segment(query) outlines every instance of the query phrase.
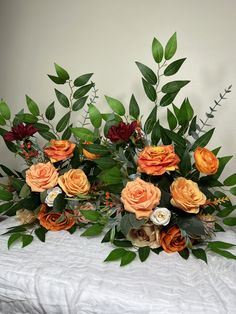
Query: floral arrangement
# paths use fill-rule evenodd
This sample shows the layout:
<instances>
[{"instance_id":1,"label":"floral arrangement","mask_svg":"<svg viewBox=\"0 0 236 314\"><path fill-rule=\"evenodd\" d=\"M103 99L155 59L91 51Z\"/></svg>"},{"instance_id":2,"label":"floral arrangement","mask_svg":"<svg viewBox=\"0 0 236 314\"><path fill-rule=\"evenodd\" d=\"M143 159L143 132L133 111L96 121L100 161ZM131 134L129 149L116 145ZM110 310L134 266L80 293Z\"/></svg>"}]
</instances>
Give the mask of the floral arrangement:
<instances>
[{"instance_id":1,"label":"floral arrangement","mask_svg":"<svg viewBox=\"0 0 236 314\"><path fill-rule=\"evenodd\" d=\"M91 81L92 73L81 75L73 81L65 69L55 63L56 76L47 75L57 85L65 85L69 90L68 96L55 88L55 93L58 103L64 107L65 113L55 124L56 113L54 101L47 107L45 113L30 96L26 96L28 112L22 110L13 117L8 105L2 99L0 106L0 133L10 151L24 159L26 168L22 171L13 170L4 165L0 165L4 179L0 187L0 213L2 217L15 216L18 221L17 225L9 228L4 234L9 234L8 245L9 249L15 242L21 242L23 247L29 245L35 237L44 242L48 231L66 230L72 234L82 228L81 236L90 237L103 234L102 242L110 242L113 249L104 261L119 261L121 266L128 264L138 256L141 262L145 261L151 252L158 254L162 251L169 253L177 252L186 260L191 252L196 258L207 262L206 251L212 251L227 258L236 259L229 250L234 244L214 240L215 232L225 232L222 224L229 226L236 226L236 218L231 215L235 208L225 190L236 196L236 174L232 174L221 183L220 176L232 156L217 157L221 147L212 150L206 147L214 132L214 128L210 128L209 120L213 118L216 111L231 90L231 86L224 91L206 114L205 120L198 120L188 98L184 99L180 106L174 104L175 98L183 87L188 84L188 80L168 80L179 71L186 58L170 61L174 57L177 47L176 32L168 41L165 47L154 37L152 44L152 53L156 66L156 71L139 62L135 62L142 75L142 84L146 95L154 107L144 122L136 98L132 94L127 112L121 101L111 97L105 96L110 110L102 114L97 104L98 94L95 83ZM167 119L162 124L157 114L158 110L165 110ZM43 145L39 144L39 136L46 140ZM71 121L78 116L79 122Z\"/></svg>"}]
</instances>

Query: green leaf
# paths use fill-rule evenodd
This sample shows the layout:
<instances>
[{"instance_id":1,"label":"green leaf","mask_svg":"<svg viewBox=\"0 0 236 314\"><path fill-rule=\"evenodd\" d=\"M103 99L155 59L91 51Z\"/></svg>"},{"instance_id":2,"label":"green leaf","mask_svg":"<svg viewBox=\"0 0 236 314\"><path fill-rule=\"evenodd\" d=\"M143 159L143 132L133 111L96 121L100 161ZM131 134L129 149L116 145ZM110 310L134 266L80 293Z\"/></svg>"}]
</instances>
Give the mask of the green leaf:
<instances>
[{"instance_id":1,"label":"green leaf","mask_svg":"<svg viewBox=\"0 0 236 314\"><path fill-rule=\"evenodd\" d=\"M89 117L92 124L95 128L99 128L101 126L102 120L102 116L100 112L96 107L95 105L91 104L87 105L89 106Z\"/></svg>"},{"instance_id":2,"label":"green leaf","mask_svg":"<svg viewBox=\"0 0 236 314\"><path fill-rule=\"evenodd\" d=\"M192 249L192 253L197 259L201 259L202 260L206 263L207 263L207 259L206 252L205 253L204 249L200 248L196 249Z\"/></svg>"},{"instance_id":3,"label":"green leaf","mask_svg":"<svg viewBox=\"0 0 236 314\"><path fill-rule=\"evenodd\" d=\"M188 248L184 248L182 251L178 251L179 255L184 259L187 260L189 257L189 249Z\"/></svg>"},{"instance_id":4,"label":"green leaf","mask_svg":"<svg viewBox=\"0 0 236 314\"><path fill-rule=\"evenodd\" d=\"M136 257L136 253L132 251L126 251L126 253L121 257L121 261L120 266L125 266L133 261Z\"/></svg>"},{"instance_id":5,"label":"green leaf","mask_svg":"<svg viewBox=\"0 0 236 314\"><path fill-rule=\"evenodd\" d=\"M14 202L9 202L5 203L2 203L0 206L0 213L3 213L8 210L13 206Z\"/></svg>"},{"instance_id":6,"label":"green leaf","mask_svg":"<svg viewBox=\"0 0 236 314\"><path fill-rule=\"evenodd\" d=\"M94 225L86 229L81 235L82 236L95 236L101 234L103 230L104 226L100 224L94 224Z\"/></svg>"},{"instance_id":7,"label":"green leaf","mask_svg":"<svg viewBox=\"0 0 236 314\"><path fill-rule=\"evenodd\" d=\"M60 90L55 89L55 93L57 98L59 102L63 107L68 108L70 107L70 104L68 98L65 96L67 95L65 95L59 91Z\"/></svg>"},{"instance_id":8,"label":"green leaf","mask_svg":"<svg viewBox=\"0 0 236 314\"><path fill-rule=\"evenodd\" d=\"M137 102L134 95L132 94L129 105L129 114L134 118L137 120L139 118L140 110Z\"/></svg>"},{"instance_id":9,"label":"green leaf","mask_svg":"<svg viewBox=\"0 0 236 314\"><path fill-rule=\"evenodd\" d=\"M82 75L75 79L74 84L77 87L85 85L89 80L93 74L94 73L90 73Z\"/></svg>"},{"instance_id":10,"label":"green leaf","mask_svg":"<svg viewBox=\"0 0 236 314\"><path fill-rule=\"evenodd\" d=\"M106 100L108 104L114 112L121 116L123 116L125 114L125 110L124 106L119 100L112 98L108 96L105 96Z\"/></svg>"},{"instance_id":11,"label":"green leaf","mask_svg":"<svg viewBox=\"0 0 236 314\"><path fill-rule=\"evenodd\" d=\"M225 232L225 230L217 223L215 223L215 232Z\"/></svg>"},{"instance_id":12,"label":"green leaf","mask_svg":"<svg viewBox=\"0 0 236 314\"><path fill-rule=\"evenodd\" d=\"M66 80L70 80L68 79L70 78L68 73L65 69L58 65L59 64L54 63L55 69L57 74L59 78L66 81Z\"/></svg>"},{"instance_id":13,"label":"green leaf","mask_svg":"<svg viewBox=\"0 0 236 314\"><path fill-rule=\"evenodd\" d=\"M19 193L24 185L24 182L26 181L23 181L20 179L14 177L13 176L10 180L11 185L13 186L15 190Z\"/></svg>"},{"instance_id":14,"label":"green leaf","mask_svg":"<svg viewBox=\"0 0 236 314\"><path fill-rule=\"evenodd\" d=\"M18 114L17 116L20 120L21 122L28 123L37 123L38 119L37 117L31 114L25 113L23 114Z\"/></svg>"},{"instance_id":15,"label":"green leaf","mask_svg":"<svg viewBox=\"0 0 236 314\"><path fill-rule=\"evenodd\" d=\"M150 68L143 64L139 62L135 62L143 76L146 80L149 83L153 85L155 85L157 83L157 79L156 75Z\"/></svg>"},{"instance_id":16,"label":"green leaf","mask_svg":"<svg viewBox=\"0 0 236 314\"><path fill-rule=\"evenodd\" d=\"M141 262L144 262L148 257L150 253L150 247L148 246L144 246L146 247L140 247L138 250L139 257Z\"/></svg>"},{"instance_id":17,"label":"green leaf","mask_svg":"<svg viewBox=\"0 0 236 314\"><path fill-rule=\"evenodd\" d=\"M34 126L34 127L38 129L38 131L43 132L47 132L51 129L50 128L48 125L41 123L36 123L32 125Z\"/></svg>"},{"instance_id":18,"label":"green leaf","mask_svg":"<svg viewBox=\"0 0 236 314\"><path fill-rule=\"evenodd\" d=\"M171 141L175 142L175 143L183 148L186 146L186 140L184 138L173 131L167 130L169 129L164 129L165 134L171 139Z\"/></svg>"},{"instance_id":19,"label":"green leaf","mask_svg":"<svg viewBox=\"0 0 236 314\"><path fill-rule=\"evenodd\" d=\"M5 120L1 115L0 117L0 125L4 126L5 124L6 126L6 122Z\"/></svg>"},{"instance_id":20,"label":"green leaf","mask_svg":"<svg viewBox=\"0 0 236 314\"><path fill-rule=\"evenodd\" d=\"M55 111L54 102L52 102L47 108L45 114L45 115L48 120L52 120L55 116Z\"/></svg>"},{"instance_id":21,"label":"green leaf","mask_svg":"<svg viewBox=\"0 0 236 314\"><path fill-rule=\"evenodd\" d=\"M40 199L41 203L45 203L45 200L48 194L46 189L45 191L41 192L40 193Z\"/></svg>"},{"instance_id":22,"label":"green leaf","mask_svg":"<svg viewBox=\"0 0 236 314\"><path fill-rule=\"evenodd\" d=\"M28 96L26 94L26 102L29 110L32 114L34 116L39 116L40 114L39 108L37 104Z\"/></svg>"},{"instance_id":23,"label":"green leaf","mask_svg":"<svg viewBox=\"0 0 236 314\"><path fill-rule=\"evenodd\" d=\"M155 124L152 130L151 138L152 144L153 145L157 145L161 138L161 132L159 120L155 123Z\"/></svg>"},{"instance_id":24,"label":"green leaf","mask_svg":"<svg viewBox=\"0 0 236 314\"><path fill-rule=\"evenodd\" d=\"M233 247L236 246L235 244L227 243L228 242L216 241L211 241L213 242L209 242L207 247L211 249L213 248L222 249L228 249Z\"/></svg>"},{"instance_id":25,"label":"green leaf","mask_svg":"<svg viewBox=\"0 0 236 314\"><path fill-rule=\"evenodd\" d=\"M11 170L6 166L5 166L2 164L0 164L0 167L4 172L6 174L9 176L12 176L17 177L17 175Z\"/></svg>"},{"instance_id":26,"label":"green leaf","mask_svg":"<svg viewBox=\"0 0 236 314\"><path fill-rule=\"evenodd\" d=\"M176 218L176 222L179 227L187 233L190 237L194 236L198 236L205 235L205 231L203 223L196 215L192 215L190 214L187 216L179 216Z\"/></svg>"},{"instance_id":27,"label":"green leaf","mask_svg":"<svg viewBox=\"0 0 236 314\"><path fill-rule=\"evenodd\" d=\"M158 63L160 63L161 62L163 58L164 50L161 43L155 38L154 37L152 44L152 53L154 60Z\"/></svg>"},{"instance_id":28,"label":"green leaf","mask_svg":"<svg viewBox=\"0 0 236 314\"><path fill-rule=\"evenodd\" d=\"M216 156L217 156L221 148L221 147L222 146L218 147L213 150L212 149L212 153Z\"/></svg>"},{"instance_id":29,"label":"green leaf","mask_svg":"<svg viewBox=\"0 0 236 314\"><path fill-rule=\"evenodd\" d=\"M112 242L115 246L120 247L133 247L132 243L130 241L124 240L115 240Z\"/></svg>"},{"instance_id":30,"label":"green leaf","mask_svg":"<svg viewBox=\"0 0 236 314\"><path fill-rule=\"evenodd\" d=\"M67 113L61 118L56 126L57 133L58 132L62 132L67 126L69 122L71 113L69 112Z\"/></svg>"},{"instance_id":31,"label":"green leaf","mask_svg":"<svg viewBox=\"0 0 236 314\"><path fill-rule=\"evenodd\" d=\"M227 217L229 215L236 209L236 205L232 206L230 206L225 208L221 210L217 213L217 216L223 218L223 217Z\"/></svg>"},{"instance_id":32,"label":"green leaf","mask_svg":"<svg viewBox=\"0 0 236 314\"><path fill-rule=\"evenodd\" d=\"M58 84L65 84L66 80L62 79L62 78L50 75L47 76L55 83Z\"/></svg>"},{"instance_id":33,"label":"green leaf","mask_svg":"<svg viewBox=\"0 0 236 314\"><path fill-rule=\"evenodd\" d=\"M77 100L76 100L72 106L72 110L75 111L77 111L83 108L88 98L88 96L85 96L81 98Z\"/></svg>"},{"instance_id":34,"label":"green leaf","mask_svg":"<svg viewBox=\"0 0 236 314\"><path fill-rule=\"evenodd\" d=\"M167 110L167 118L170 130L174 130L176 128L177 124L177 120L174 114L168 109Z\"/></svg>"},{"instance_id":35,"label":"green leaf","mask_svg":"<svg viewBox=\"0 0 236 314\"><path fill-rule=\"evenodd\" d=\"M193 145L192 144L191 150L193 151L198 147L205 147L207 145L211 138L214 132L215 128L214 128L210 130L197 139Z\"/></svg>"},{"instance_id":36,"label":"green leaf","mask_svg":"<svg viewBox=\"0 0 236 314\"><path fill-rule=\"evenodd\" d=\"M189 128L188 134L191 135L192 135L192 132L195 132L197 128L197 116L194 116L194 117L191 122Z\"/></svg>"},{"instance_id":37,"label":"green leaf","mask_svg":"<svg viewBox=\"0 0 236 314\"><path fill-rule=\"evenodd\" d=\"M103 170L105 169L109 169L115 166L116 165L116 161L112 160L114 159L110 157L104 157L100 158L93 161L98 165L99 168Z\"/></svg>"},{"instance_id":38,"label":"green leaf","mask_svg":"<svg viewBox=\"0 0 236 314\"><path fill-rule=\"evenodd\" d=\"M63 193L59 193L54 200L53 205L53 210L57 212L61 212L65 210L66 207L66 203L65 196Z\"/></svg>"},{"instance_id":39,"label":"green leaf","mask_svg":"<svg viewBox=\"0 0 236 314\"><path fill-rule=\"evenodd\" d=\"M162 92L165 93L173 93L177 92L191 81L181 80L177 81L173 81L165 84L162 88Z\"/></svg>"},{"instance_id":40,"label":"green leaf","mask_svg":"<svg viewBox=\"0 0 236 314\"><path fill-rule=\"evenodd\" d=\"M215 248L211 248L211 252L212 251L226 258L231 259L236 259L236 256L229 252L224 250L222 250Z\"/></svg>"},{"instance_id":41,"label":"green leaf","mask_svg":"<svg viewBox=\"0 0 236 314\"><path fill-rule=\"evenodd\" d=\"M182 58L184 59L179 59L175 61L168 65L164 71L164 75L166 76L170 76L176 74L182 65L183 63L186 59L187 58Z\"/></svg>"},{"instance_id":42,"label":"green leaf","mask_svg":"<svg viewBox=\"0 0 236 314\"><path fill-rule=\"evenodd\" d=\"M122 233L126 236L128 236L127 235L131 229L137 229L143 225L144 223L145 225L145 221L144 219L140 220L137 220L134 214L128 213L126 213L122 218L120 224L120 228Z\"/></svg>"},{"instance_id":43,"label":"green leaf","mask_svg":"<svg viewBox=\"0 0 236 314\"><path fill-rule=\"evenodd\" d=\"M157 96L155 88L149 83L144 79L142 77L142 81L144 89L144 90L148 98L153 102L155 102Z\"/></svg>"},{"instance_id":44,"label":"green leaf","mask_svg":"<svg viewBox=\"0 0 236 314\"><path fill-rule=\"evenodd\" d=\"M88 129L82 127L79 127L75 128L71 128L72 133L77 137L83 141L89 141L93 142L94 138L94 135L92 131Z\"/></svg>"},{"instance_id":45,"label":"green leaf","mask_svg":"<svg viewBox=\"0 0 236 314\"><path fill-rule=\"evenodd\" d=\"M46 234L48 231L48 230L43 227L38 227L40 228L35 229L35 231L34 231L36 235L41 242L45 242Z\"/></svg>"},{"instance_id":46,"label":"green leaf","mask_svg":"<svg viewBox=\"0 0 236 314\"><path fill-rule=\"evenodd\" d=\"M104 185L109 185L120 184L118 183L122 182L122 176L119 168L115 166L115 167L108 169L103 170L101 174L100 175L99 179L103 182Z\"/></svg>"},{"instance_id":47,"label":"green leaf","mask_svg":"<svg viewBox=\"0 0 236 314\"><path fill-rule=\"evenodd\" d=\"M8 240L8 249L10 249L10 248L14 242L18 241L22 237L22 233L14 233L13 235L12 233Z\"/></svg>"},{"instance_id":48,"label":"green leaf","mask_svg":"<svg viewBox=\"0 0 236 314\"><path fill-rule=\"evenodd\" d=\"M117 249L113 249L109 254L104 261L105 262L111 261L115 261L121 259L123 255L124 256L126 254L126 250L122 248L115 248Z\"/></svg>"},{"instance_id":49,"label":"green leaf","mask_svg":"<svg viewBox=\"0 0 236 314\"><path fill-rule=\"evenodd\" d=\"M22 248L26 247L27 246L33 241L34 237L32 235L26 234L22 234Z\"/></svg>"},{"instance_id":50,"label":"green leaf","mask_svg":"<svg viewBox=\"0 0 236 314\"><path fill-rule=\"evenodd\" d=\"M71 135L72 134L71 129L73 125L74 124L72 124L68 126L63 133L61 138L63 139L61 140L66 140L70 139Z\"/></svg>"},{"instance_id":51,"label":"green leaf","mask_svg":"<svg viewBox=\"0 0 236 314\"><path fill-rule=\"evenodd\" d=\"M175 32L168 41L165 48L165 59L167 60L171 59L174 55L177 49L177 39L176 32Z\"/></svg>"},{"instance_id":52,"label":"green leaf","mask_svg":"<svg viewBox=\"0 0 236 314\"><path fill-rule=\"evenodd\" d=\"M7 120L10 120L11 116L10 108L9 107L6 102L2 101L0 101L0 112L3 118Z\"/></svg>"},{"instance_id":53,"label":"green leaf","mask_svg":"<svg viewBox=\"0 0 236 314\"><path fill-rule=\"evenodd\" d=\"M73 99L77 99L81 98L87 94L94 85L94 83L90 83L92 84L85 85L76 90L73 96L75 98Z\"/></svg>"},{"instance_id":54,"label":"green leaf","mask_svg":"<svg viewBox=\"0 0 236 314\"><path fill-rule=\"evenodd\" d=\"M10 192L6 190L0 189L0 200L7 201L9 201L13 199L13 194Z\"/></svg>"},{"instance_id":55,"label":"green leaf","mask_svg":"<svg viewBox=\"0 0 236 314\"><path fill-rule=\"evenodd\" d=\"M160 101L160 106L162 107L170 105L174 100L177 95L179 91L178 91L174 93L169 93L163 96Z\"/></svg>"},{"instance_id":56,"label":"green leaf","mask_svg":"<svg viewBox=\"0 0 236 314\"><path fill-rule=\"evenodd\" d=\"M160 254L161 251L162 253L163 249L162 247L158 247L160 248L152 249L151 250L151 251L158 255Z\"/></svg>"},{"instance_id":57,"label":"green leaf","mask_svg":"<svg viewBox=\"0 0 236 314\"><path fill-rule=\"evenodd\" d=\"M80 212L84 217L90 221L92 221L97 222L102 216L98 211L90 210L80 210Z\"/></svg>"},{"instance_id":58,"label":"green leaf","mask_svg":"<svg viewBox=\"0 0 236 314\"><path fill-rule=\"evenodd\" d=\"M83 144L83 148L91 153L99 155L105 155L110 154L110 153L109 149L105 146L98 144ZM96 160L94 161L96 162L100 160L100 159Z\"/></svg>"},{"instance_id":59,"label":"green leaf","mask_svg":"<svg viewBox=\"0 0 236 314\"><path fill-rule=\"evenodd\" d=\"M151 132L156 122L157 112L157 106L155 106L152 110L147 119L144 125L144 130L146 134L152 133Z\"/></svg>"},{"instance_id":60,"label":"green leaf","mask_svg":"<svg viewBox=\"0 0 236 314\"><path fill-rule=\"evenodd\" d=\"M188 151L188 148L181 157L181 161L179 167L180 165L180 170L181 174L185 177L191 170L192 169L191 162L191 157Z\"/></svg>"},{"instance_id":61,"label":"green leaf","mask_svg":"<svg viewBox=\"0 0 236 314\"><path fill-rule=\"evenodd\" d=\"M40 135L45 139L49 141L52 139L56 139L56 137L53 133L49 132L39 132Z\"/></svg>"},{"instance_id":62,"label":"green leaf","mask_svg":"<svg viewBox=\"0 0 236 314\"><path fill-rule=\"evenodd\" d=\"M191 121L193 117L194 113L193 109L187 97L183 102L179 110L179 123L180 125L184 125L187 122Z\"/></svg>"},{"instance_id":63,"label":"green leaf","mask_svg":"<svg viewBox=\"0 0 236 314\"><path fill-rule=\"evenodd\" d=\"M233 174L227 178L225 179L223 183L225 184L223 185L230 186L235 185L236 183L236 173Z\"/></svg>"},{"instance_id":64,"label":"green leaf","mask_svg":"<svg viewBox=\"0 0 236 314\"><path fill-rule=\"evenodd\" d=\"M228 162L232 159L233 156L226 156L218 158L219 162L219 167L216 174L213 175L214 178L217 179L219 178Z\"/></svg>"},{"instance_id":65,"label":"green leaf","mask_svg":"<svg viewBox=\"0 0 236 314\"><path fill-rule=\"evenodd\" d=\"M225 225L231 226L235 226L236 224L236 217L228 217L224 219L223 222Z\"/></svg>"}]
</instances>

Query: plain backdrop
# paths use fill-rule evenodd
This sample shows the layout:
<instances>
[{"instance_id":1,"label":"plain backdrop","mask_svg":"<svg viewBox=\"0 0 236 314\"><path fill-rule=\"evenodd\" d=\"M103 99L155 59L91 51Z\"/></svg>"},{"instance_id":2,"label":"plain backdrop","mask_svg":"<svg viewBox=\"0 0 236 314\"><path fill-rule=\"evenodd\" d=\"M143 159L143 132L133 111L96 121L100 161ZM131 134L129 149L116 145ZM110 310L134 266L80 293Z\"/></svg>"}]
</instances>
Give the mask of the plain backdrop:
<instances>
[{"instance_id":1,"label":"plain backdrop","mask_svg":"<svg viewBox=\"0 0 236 314\"><path fill-rule=\"evenodd\" d=\"M152 58L151 45L153 37L157 37L164 45L176 30L178 39L178 50L175 58L188 57L176 79L191 79L190 84L181 91L175 103L178 107L184 98L188 96L200 118L204 118L205 113L225 87L233 83L233 90L212 121L212 125L217 126L214 137L209 147L213 148L223 145L221 155L232 154L236 155L235 119L236 85L236 60L235 56L236 46L235 36L236 16L236 2L232 0L198 0L161 1L157 0L40 0L0 0L0 98L5 99L15 113L25 105L25 93L33 98L43 109L55 99L54 90L55 86L45 74L54 74L54 62L66 68L73 77L90 72L95 72L94 79L99 90L99 97L98 105L102 111L106 111L105 95L120 99L127 106L131 95L134 93L146 117L152 106L144 94L139 71L134 62L139 61L155 69L155 63ZM20 159L14 157L6 148L1 139L1 162L16 168L20 166ZM226 175L235 171L235 157L226 170ZM57 110L58 118L64 113L64 109L58 104ZM166 107L159 113L165 117Z\"/></svg>"}]
</instances>

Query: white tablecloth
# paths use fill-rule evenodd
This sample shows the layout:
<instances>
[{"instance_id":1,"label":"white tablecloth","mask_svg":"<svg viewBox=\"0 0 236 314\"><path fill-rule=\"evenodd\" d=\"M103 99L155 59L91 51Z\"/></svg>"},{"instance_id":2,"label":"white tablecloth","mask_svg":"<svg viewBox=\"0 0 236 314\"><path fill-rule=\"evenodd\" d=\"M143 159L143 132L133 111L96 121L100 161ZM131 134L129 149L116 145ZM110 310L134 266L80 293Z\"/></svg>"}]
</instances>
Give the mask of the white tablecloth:
<instances>
[{"instance_id":1,"label":"white tablecloth","mask_svg":"<svg viewBox=\"0 0 236 314\"><path fill-rule=\"evenodd\" d=\"M101 238L88 239L80 236L78 231L73 236L66 232L48 232L46 244L36 239L32 244L22 250L17 245L7 250L7 236L0 236L0 314L34 314L38 313L55 314L98 314L129 314L170 313L174 314L185 313L231 314L236 313L236 261L211 254L208 257L208 266L203 262L192 257L187 261L183 260L178 254L170 254L162 253L158 256L153 252L146 262L142 263L138 260L125 267L120 267L118 263L102 263L112 248L110 244L100 244ZM236 243L236 234L232 231L220 234L221 240ZM13 218L0 224L0 232L4 232L4 227L14 225ZM236 253L235 249L231 251Z\"/></svg>"}]
</instances>

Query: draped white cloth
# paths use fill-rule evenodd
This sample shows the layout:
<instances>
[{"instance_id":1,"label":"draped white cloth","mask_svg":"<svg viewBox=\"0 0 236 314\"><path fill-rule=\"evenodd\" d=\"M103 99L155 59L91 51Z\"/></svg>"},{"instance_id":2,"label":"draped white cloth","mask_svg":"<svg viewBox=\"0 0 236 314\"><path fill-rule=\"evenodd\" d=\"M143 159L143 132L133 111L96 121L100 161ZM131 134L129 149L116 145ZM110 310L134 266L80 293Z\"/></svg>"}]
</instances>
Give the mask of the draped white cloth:
<instances>
[{"instance_id":1,"label":"draped white cloth","mask_svg":"<svg viewBox=\"0 0 236 314\"><path fill-rule=\"evenodd\" d=\"M8 251L7 246L7 236L0 236L0 314L78 314L136 314L165 313L228 314L236 313L236 261L227 259L208 253L208 266L203 262L192 257L187 261L183 260L178 254L170 254L162 253L158 256L153 252L146 262L141 263L138 259L126 267L120 267L118 263L102 263L113 247L109 244L100 244L101 238L88 239L80 236L79 231L72 235L67 232L48 232L46 244L36 239L28 247L21 249L17 244ZM236 243L236 235L232 230L225 233L220 233L220 239L227 242ZM0 223L0 230L2 234L5 227L14 225L14 218ZM231 252L236 253L234 248Z\"/></svg>"}]
</instances>

